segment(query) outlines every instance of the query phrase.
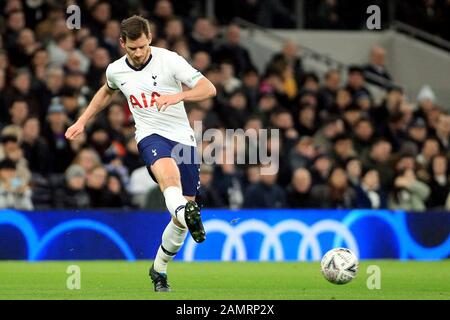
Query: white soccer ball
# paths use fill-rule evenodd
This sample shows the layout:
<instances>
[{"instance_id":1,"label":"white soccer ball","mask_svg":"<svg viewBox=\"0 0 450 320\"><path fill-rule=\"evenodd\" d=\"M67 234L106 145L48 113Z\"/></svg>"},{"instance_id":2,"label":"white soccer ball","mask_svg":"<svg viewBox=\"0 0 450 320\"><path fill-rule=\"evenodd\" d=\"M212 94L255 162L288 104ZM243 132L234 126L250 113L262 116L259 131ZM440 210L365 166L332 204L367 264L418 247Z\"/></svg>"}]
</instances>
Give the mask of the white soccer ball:
<instances>
[{"instance_id":1,"label":"white soccer ball","mask_svg":"<svg viewBox=\"0 0 450 320\"><path fill-rule=\"evenodd\" d=\"M359 268L359 263L358 259L353 252L348 249L344 248L336 248L327 252L323 257L321 263L321 270L324 277L331 283L340 285L345 284L349 282L357 276Z\"/></svg>"}]
</instances>

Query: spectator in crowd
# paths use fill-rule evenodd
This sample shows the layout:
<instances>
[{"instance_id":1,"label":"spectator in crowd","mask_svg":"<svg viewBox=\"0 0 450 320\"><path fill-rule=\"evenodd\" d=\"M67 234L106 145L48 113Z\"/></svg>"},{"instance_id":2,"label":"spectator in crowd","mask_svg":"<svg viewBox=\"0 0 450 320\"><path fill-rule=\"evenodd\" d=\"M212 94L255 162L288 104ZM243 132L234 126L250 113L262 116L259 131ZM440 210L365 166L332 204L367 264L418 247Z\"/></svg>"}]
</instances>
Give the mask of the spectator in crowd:
<instances>
[{"instance_id":1,"label":"spectator in crowd","mask_svg":"<svg viewBox=\"0 0 450 320\"><path fill-rule=\"evenodd\" d=\"M27 101L24 99L18 99L14 101L13 101L10 107L9 113L10 115L10 123L17 126L21 127L24 123L29 115L29 107Z\"/></svg>"},{"instance_id":2,"label":"spectator in crowd","mask_svg":"<svg viewBox=\"0 0 450 320\"><path fill-rule=\"evenodd\" d=\"M330 113L339 116L348 108L352 105L352 96L349 91L343 88L341 88L337 90L336 97L331 108Z\"/></svg>"},{"instance_id":3,"label":"spectator in crowd","mask_svg":"<svg viewBox=\"0 0 450 320\"><path fill-rule=\"evenodd\" d=\"M214 168L210 165L202 164L200 168L200 186L201 184L200 192L200 202L202 206L212 208L218 208L225 207L225 204L222 199L220 195L213 185L214 175Z\"/></svg>"},{"instance_id":4,"label":"spectator in crowd","mask_svg":"<svg viewBox=\"0 0 450 320\"><path fill-rule=\"evenodd\" d=\"M134 136L130 135L126 138L126 143L125 145L126 149L126 153L124 157L122 159L124 165L128 168L130 173L139 168L143 166L145 166L145 164L140 156Z\"/></svg>"},{"instance_id":5,"label":"spectator in crowd","mask_svg":"<svg viewBox=\"0 0 450 320\"><path fill-rule=\"evenodd\" d=\"M40 45L35 39L33 30L26 28L19 31L17 41L9 51L10 55L9 56L9 60L11 64L18 68L24 67L28 67L34 53L40 46Z\"/></svg>"},{"instance_id":6,"label":"spectator in crowd","mask_svg":"<svg viewBox=\"0 0 450 320\"><path fill-rule=\"evenodd\" d=\"M158 0L155 4L153 11L153 15L150 19L155 25L157 30L162 33L165 28L164 28L167 23L171 19L175 17L175 15L173 7L172 2L171 2L167 0Z\"/></svg>"},{"instance_id":7,"label":"spectator in crowd","mask_svg":"<svg viewBox=\"0 0 450 320\"><path fill-rule=\"evenodd\" d=\"M355 156L350 158L346 161L345 167L347 175L349 182L354 189L355 189L360 185L362 177L363 172L362 163L360 159Z\"/></svg>"},{"instance_id":8,"label":"spectator in crowd","mask_svg":"<svg viewBox=\"0 0 450 320\"><path fill-rule=\"evenodd\" d=\"M9 208L23 210L33 210L33 205L31 199L31 190L24 180L17 176L16 168L16 164L12 161L8 159L0 160L0 208Z\"/></svg>"},{"instance_id":9,"label":"spectator in crowd","mask_svg":"<svg viewBox=\"0 0 450 320\"><path fill-rule=\"evenodd\" d=\"M353 146L353 142L350 136L346 135L347 134L343 134L338 136L334 139L333 154L334 159L334 163L339 166L344 166L348 160L356 156L356 153Z\"/></svg>"},{"instance_id":10,"label":"spectator in crowd","mask_svg":"<svg viewBox=\"0 0 450 320\"><path fill-rule=\"evenodd\" d=\"M245 121L249 118L250 114L247 103L247 99L245 95L241 90L237 90L230 96L229 103L223 110L223 121L227 128L235 129L239 128L243 128L245 124Z\"/></svg>"},{"instance_id":11,"label":"spectator in crowd","mask_svg":"<svg viewBox=\"0 0 450 320\"><path fill-rule=\"evenodd\" d=\"M60 96L61 102L64 107L65 113L67 115L69 123L70 122L74 122L77 118L80 110L79 99L78 93L73 89L66 87L61 90Z\"/></svg>"},{"instance_id":12,"label":"spectator in crowd","mask_svg":"<svg viewBox=\"0 0 450 320\"><path fill-rule=\"evenodd\" d=\"M197 51L194 55L193 53L192 65L194 68L201 72L205 72L211 65L211 57L208 52L204 51Z\"/></svg>"},{"instance_id":13,"label":"spectator in crowd","mask_svg":"<svg viewBox=\"0 0 450 320\"><path fill-rule=\"evenodd\" d=\"M273 112L270 119L270 127L277 128L280 130L280 134L281 142L285 148L290 150L296 143L299 137L298 131L294 128L294 121L291 113L287 109L279 108Z\"/></svg>"},{"instance_id":14,"label":"spectator in crowd","mask_svg":"<svg viewBox=\"0 0 450 320\"><path fill-rule=\"evenodd\" d=\"M431 179L429 186L430 188L430 195L427 201L427 208L438 209L444 209L447 199L450 195L450 174L448 166L448 158L443 154L439 154L434 156L431 160L429 167Z\"/></svg>"},{"instance_id":15,"label":"spectator in crowd","mask_svg":"<svg viewBox=\"0 0 450 320\"><path fill-rule=\"evenodd\" d=\"M378 171L372 169L362 174L361 184L356 187L356 205L358 208L371 209L383 209L387 208L387 199L385 194L383 190L381 189L379 175Z\"/></svg>"},{"instance_id":16,"label":"spectator in crowd","mask_svg":"<svg viewBox=\"0 0 450 320\"><path fill-rule=\"evenodd\" d=\"M340 134L344 133L344 122L337 117L332 117L328 118L322 122L322 126L319 129L314 136L314 140L316 144L320 146L322 152L331 153L333 148L333 139Z\"/></svg>"},{"instance_id":17,"label":"spectator in crowd","mask_svg":"<svg viewBox=\"0 0 450 320\"><path fill-rule=\"evenodd\" d=\"M88 35L81 39L79 56L80 60L80 71L83 73L87 73L89 69L95 53L98 48L99 47L97 37Z\"/></svg>"},{"instance_id":18,"label":"spectator in crowd","mask_svg":"<svg viewBox=\"0 0 450 320\"><path fill-rule=\"evenodd\" d=\"M4 70L0 68L0 130L6 125L9 117L9 114L7 106L5 99L6 77L6 75L5 70Z\"/></svg>"},{"instance_id":19,"label":"spectator in crowd","mask_svg":"<svg viewBox=\"0 0 450 320\"><path fill-rule=\"evenodd\" d=\"M317 206L323 208L341 209L346 208L351 208L355 207L356 201L356 195L354 189L350 185L344 169L340 167L335 167L331 173L327 184L315 186L312 191L314 199L317 199Z\"/></svg>"},{"instance_id":20,"label":"spectator in crowd","mask_svg":"<svg viewBox=\"0 0 450 320\"><path fill-rule=\"evenodd\" d=\"M319 105L322 110L331 111L335 103L338 93L340 89L341 82L340 71L333 69L326 72L324 78L324 85L320 89L318 93Z\"/></svg>"},{"instance_id":21,"label":"spectator in crowd","mask_svg":"<svg viewBox=\"0 0 450 320\"><path fill-rule=\"evenodd\" d=\"M214 186L221 196L223 201L227 207L234 209L241 208L244 202L243 171L233 163L227 163L225 158L223 158L222 163L215 166L214 177ZM225 157L225 154L223 151L222 158Z\"/></svg>"},{"instance_id":22,"label":"spectator in crowd","mask_svg":"<svg viewBox=\"0 0 450 320\"><path fill-rule=\"evenodd\" d=\"M395 174L394 170L391 165L390 160L391 162L392 145L387 139L380 138L372 145L369 153L363 160L363 167L367 169L376 169L379 173L381 185L382 189L388 190L390 187Z\"/></svg>"},{"instance_id":23,"label":"spectator in crowd","mask_svg":"<svg viewBox=\"0 0 450 320\"><path fill-rule=\"evenodd\" d=\"M105 48L108 52L112 60L115 60L119 58L121 54L121 49L119 44L120 30L120 22L116 20L107 21L103 30L103 37L99 41L101 46Z\"/></svg>"},{"instance_id":24,"label":"spectator in crowd","mask_svg":"<svg viewBox=\"0 0 450 320\"><path fill-rule=\"evenodd\" d=\"M35 80L35 86L40 83L45 82L45 79L47 75L48 59L48 52L42 47L40 47L33 51L30 63L30 69L33 74L35 77L34 82Z\"/></svg>"},{"instance_id":25,"label":"spectator in crowd","mask_svg":"<svg viewBox=\"0 0 450 320\"><path fill-rule=\"evenodd\" d=\"M311 171L311 175L313 180L313 184L316 185L326 184L326 182L327 182L333 166L333 164L331 156L326 153L319 153L315 158L313 161L313 165Z\"/></svg>"},{"instance_id":26,"label":"spectator in crowd","mask_svg":"<svg viewBox=\"0 0 450 320\"><path fill-rule=\"evenodd\" d=\"M26 100L29 108L29 112L34 114L38 112L39 108L38 99L31 85L31 75L28 69L18 69L15 73L10 87L6 90L5 95L5 101L7 106L11 106L14 101L19 100Z\"/></svg>"},{"instance_id":27,"label":"spectator in crowd","mask_svg":"<svg viewBox=\"0 0 450 320\"><path fill-rule=\"evenodd\" d=\"M416 153L418 153L422 148L424 143L427 138L428 133L427 132L427 128L425 120L421 118L415 118L408 127L407 136L407 142L404 142L410 144L412 149Z\"/></svg>"},{"instance_id":28,"label":"spectator in crowd","mask_svg":"<svg viewBox=\"0 0 450 320\"><path fill-rule=\"evenodd\" d=\"M370 62L364 67L364 71L365 75L368 79L369 82L374 83L383 87L388 87L382 79L391 80L391 76L386 67L386 50L382 47L378 45L374 45L371 50L370 55Z\"/></svg>"},{"instance_id":29,"label":"spectator in crowd","mask_svg":"<svg viewBox=\"0 0 450 320\"><path fill-rule=\"evenodd\" d=\"M145 198L145 202L142 207L148 210L158 211L162 212L167 210L167 209L165 205L165 200L164 196L159 187L154 187L156 188L151 188L147 193Z\"/></svg>"},{"instance_id":30,"label":"spectator in crowd","mask_svg":"<svg viewBox=\"0 0 450 320\"><path fill-rule=\"evenodd\" d=\"M107 188L108 178L108 174L105 168L101 165L97 165L87 172L86 189L89 196L90 201L90 205L94 208L105 208L109 207L109 196Z\"/></svg>"},{"instance_id":31,"label":"spectator in crowd","mask_svg":"<svg viewBox=\"0 0 450 320\"><path fill-rule=\"evenodd\" d=\"M430 187L423 182L417 179L416 175L413 169L408 168L408 169L399 171L394 180L394 187L390 194L388 203L390 209L395 210L418 211L424 211L426 207L425 203L429 197L430 193Z\"/></svg>"},{"instance_id":32,"label":"spectator in crowd","mask_svg":"<svg viewBox=\"0 0 450 320\"><path fill-rule=\"evenodd\" d=\"M317 116L316 109L313 105L306 104L300 108L298 115L298 120L296 124L296 129L298 134L308 136L313 136L317 131Z\"/></svg>"},{"instance_id":33,"label":"spectator in crowd","mask_svg":"<svg viewBox=\"0 0 450 320\"><path fill-rule=\"evenodd\" d=\"M50 160L50 155L48 146L46 141L40 134L40 123L39 119L35 117L31 117L26 120L23 126L23 131L21 146L24 156L27 161L29 168L32 173L37 173L42 175L46 175L50 170L49 166Z\"/></svg>"},{"instance_id":34,"label":"spectator in crowd","mask_svg":"<svg viewBox=\"0 0 450 320\"><path fill-rule=\"evenodd\" d=\"M101 84L102 78L104 77L106 69L110 62L111 62L109 54L107 50L103 48L97 48L94 53L93 58L88 71L89 76L88 83L91 88L99 88Z\"/></svg>"},{"instance_id":35,"label":"spectator in crowd","mask_svg":"<svg viewBox=\"0 0 450 320\"><path fill-rule=\"evenodd\" d=\"M214 49L214 40L217 34L216 26L208 19L203 17L200 17L195 20L193 28L189 38L190 51L194 54L200 51L206 52L211 55Z\"/></svg>"},{"instance_id":36,"label":"spectator in crowd","mask_svg":"<svg viewBox=\"0 0 450 320\"><path fill-rule=\"evenodd\" d=\"M13 47L17 40L19 36L21 30L25 29L26 25L25 16L23 11L19 9L15 9L8 12L7 16L6 25L6 29L4 34L6 35L4 42L5 48L9 49Z\"/></svg>"},{"instance_id":37,"label":"spectator in crowd","mask_svg":"<svg viewBox=\"0 0 450 320\"><path fill-rule=\"evenodd\" d=\"M436 138L430 137L425 140L420 152L417 156L416 158L416 162L423 167L428 168L430 164L432 158L440 153L440 147L439 143Z\"/></svg>"},{"instance_id":38,"label":"spectator in crowd","mask_svg":"<svg viewBox=\"0 0 450 320\"><path fill-rule=\"evenodd\" d=\"M416 118L421 117L419 118L427 119L428 115L433 109L436 105L435 106L436 100L436 96L432 89L429 85L424 85L421 89L417 97L417 107L414 116Z\"/></svg>"},{"instance_id":39,"label":"spectator in crowd","mask_svg":"<svg viewBox=\"0 0 450 320\"><path fill-rule=\"evenodd\" d=\"M360 94L364 94L369 97L371 101L373 100L372 96L370 92L367 88L366 85L366 81L364 75L364 71L361 67L355 66L351 66L348 71L348 82L346 88L351 94L352 96L353 102L356 103L356 99L359 93Z\"/></svg>"},{"instance_id":40,"label":"spectator in crowd","mask_svg":"<svg viewBox=\"0 0 450 320\"><path fill-rule=\"evenodd\" d=\"M165 203L164 197L159 189L158 185L153 179L149 178L148 168L144 165L132 171L130 177L130 181L127 187L127 190L130 195L132 205L136 207L143 208L149 208L149 203L148 199L153 199L154 197L150 196L151 192L155 189L157 189L161 195L158 195L160 200L163 202L157 202L158 209L162 209L166 208Z\"/></svg>"},{"instance_id":41,"label":"spectator in crowd","mask_svg":"<svg viewBox=\"0 0 450 320\"><path fill-rule=\"evenodd\" d=\"M367 154L369 151L370 147L373 143L375 135L375 129L371 121L367 118L362 118L355 124L353 138L353 143L355 148L355 152L360 155Z\"/></svg>"},{"instance_id":42,"label":"spectator in crowd","mask_svg":"<svg viewBox=\"0 0 450 320\"><path fill-rule=\"evenodd\" d=\"M101 35L102 31L104 30L107 23L111 17L111 5L107 1L98 1L94 2L94 3L89 11L88 19L87 23L88 27L92 34Z\"/></svg>"},{"instance_id":43,"label":"spectator in crowd","mask_svg":"<svg viewBox=\"0 0 450 320\"><path fill-rule=\"evenodd\" d=\"M309 137L302 137L291 151L289 155L290 162L290 168L293 170L300 168L309 168L312 164L312 162L317 155L317 151L315 147L315 143L313 138Z\"/></svg>"},{"instance_id":44,"label":"spectator in crowd","mask_svg":"<svg viewBox=\"0 0 450 320\"><path fill-rule=\"evenodd\" d=\"M106 205L103 207L116 208L127 208L131 207L131 200L130 196L126 190L120 176L116 172L112 172L108 174L107 183L107 190Z\"/></svg>"},{"instance_id":45,"label":"spectator in crowd","mask_svg":"<svg viewBox=\"0 0 450 320\"><path fill-rule=\"evenodd\" d=\"M68 32L60 34L56 37L54 41L50 42L47 48L49 55L49 63L52 65L61 67L65 64L68 59L69 55L73 52L75 52L75 38L73 34Z\"/></svg>"},{"instance_id":46,"label":"spectator in crowd","mask_svg":"<svg viewBox=\"0 0 450 320\"><path fill-rule=\"evenodd\" d=\"M246 94L249 107L252 112L256 112L258 103L260 79L259 74L257 68L251 67L244 71L242 78L242 91Z\"/></svg>"},{"instance_id":47,"label":"spectator in crowd","mask_svg":"<svg viewBox=\"0 0 450 320\"><path fill-rule=\"evenodd\" d=\"M341 116L344 122L345 129L346 132L349 131L356 126L357 123L363 118L364 114L362 110L358 105L354 104L352 104L342 112Z\"/></svg>"},{"instance_id":48,"label":"spectator in crowd","mask_svg":"<svg viewBox=\"0 0 450 320\"><path fill-rule=\"evenodd\" d=\"M41 83L38 88L40 94L38 97L39 104L41 107L38 113L39 118L42 123L46 123L47 112L50 105L51 105L54 98L58 97L64 85L64 76L65 74L62 68L58 67L48 67L45 79L45 83Z\"/></svg>"},{"instance_id":49,"label":"spectator in crowd","mask_svg":"<svg viewBox=\"0 0 450 320\"><path fill-rule=\"evenodd\" d=\"M438 140L440 144L442 149L445 153L449 154L450 150L450 115L445 113L441 113L438 118L438 120L436 130L436 137Z\"/></svg>"},{"instance_id":50,"label":"spectator in crowd","mask_svg":"<svg viewBox=\"0 0 450 320\"><path fill-rule=\"evenodd\" d=\"M123 105L116 103L112 103L107 110L107 122L106 127L109 134L112 140L125 146L126 137L125 139L125 126L127 125L126 116Z\"/></svg>"},{"instance_id":51,"label":"spectator in crowd","mask_svg":"<svg viewBox=\"0 0 450 320\"><path fill-rule=\"evenodd\" d=\"M54 200L55 204L53 205L57 208L75 209L89 209L91 204L89 196L85 189L86 183L86 174L83 168L79 165L73 164L66 169L65 176L65 182L63 187L56 190Z\"/></svg>"},{"instance_id":52,"label":"spectator in crowd","mask_svg":"<svg viewBox=\"0 0 450 320\"><path fill-rule=\"evenodd\" d=\"M51 156L51 164L49 167L54 173L63 173L73 159L74 154L69 143L65 138L64 134L68 126L67 116L64 109L64 106L60 104L56 99L48 109L47 122L47 126L45 129L45 135L48 142Z\"/></svg>"},{"instance_id":53,"label":"spectator in crowd","mask_svg":"<svg viewBox=\"0 0 450 320\"><path fill-rule=\"evenodd\" d=\"M28 167L27 161L24 157L22 149L21 150L18 134L14 129L21 129L17 127L6 127L3 131L2 135L0 138L0 160L6 159L7 160L11 160L16 166L16 175L27 184L30 182L31 177L31 173Z\"/></svg>"},{"instance_id":54,"label":"spectator in crowd","mask_svg":"<svg viewBox=\"0 0 450 320\"><path fill-rule=\"evenodd\" d=\"M234 67L231 62L226 61L224 61L220 63L220 69L222 76L222 86L224 90L224 93L229 96L230 95L234 92L235 92L241 88L241 81L236 77Z\"/></svg>"},{"instance_id":55,"label":"spectator in crowd","mask_svg":"<svg viewBox=\"0 0 450 320\"><path fill-rule=\"evenodd\" d=\"M294 41L290 40L286 40L283 45L282 51L274 55L269 63L268 69L277 71L282 72L287 66L292 70L298 85L303 77L303 66L301 58L299 54L299 50L298 46Z\"/></svg>"},{"instance_id":56,"label":"spectator in crowd","mask_svg":"<svg viewBox=\"0 0 450 320\"><path fill-rule=\"evenodd\" d=\"M277 174L261 174L260 181L254 184L248 186L245 192L245 196L244 207L247 208L261 209L280 208L284 208L287 204L285 191L278 185L276 184L277 178Z\"/></svg>"},{"instance_id":57,"label":"spectator in crowd","mask_svg":"<svg viewBox=\"0 0 450 320\"><path fill-rule=\"evenodd\" d=\"M292 181L290 185L287 190L287 201L290 208L313 208L317 206L315 199L314 200L311 193L312 185L312 178L310 172L306 169L300 168L295 170L292 177Z\"/></svg>"},{"instance_id":58,"label":"spectator in crowd","mask_svg":"<svg viewBox=\"0 0 450 320\"><path fill-rule=\"evenodd\" d=\"M240 27L234 24L232 24L227 27L225 38L225 42L221 45L218 48L212 56L215 62L219 63L225 60L230 61L235 67L235 71L236 75L241 76L243 71L253 66L248 50L244 48L241 44L240 33Z\"/></svg>"},{"instance_id":59,"label":"spectator in crowd","mask_svg":"<svg viewBox=\"0 0 450 320\"><path fill-rule=\"evenodd\" d=\"M182 21L181 18L177 17L173 17L168 20L165 25L164 32L165 39L167 40L169 44L173 44L176 40L184 38L184 26Z\"/></svg>"}]
</instances>

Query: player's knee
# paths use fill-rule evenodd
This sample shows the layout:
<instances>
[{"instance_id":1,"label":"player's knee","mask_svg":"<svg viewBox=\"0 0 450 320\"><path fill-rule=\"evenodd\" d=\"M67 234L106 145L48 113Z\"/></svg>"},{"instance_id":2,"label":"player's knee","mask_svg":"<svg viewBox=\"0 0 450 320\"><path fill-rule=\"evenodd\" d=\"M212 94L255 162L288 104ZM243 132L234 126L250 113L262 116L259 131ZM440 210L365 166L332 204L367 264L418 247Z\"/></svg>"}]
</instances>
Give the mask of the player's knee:
<instances>
[{"instance_id":1,"label":"player's knee","mask_svg":"<svg viewBox=\"0 0 450 320\"><path fill-rule=\"evenodd\" d=\"M181 183L180 182L180 176L178 175L172 175L170 176L166 176L161 178L161 181L159 181L160 186L161 184L162 189L166 189L166 188L174 186L175 187L180 187Z\"/></svg>"}]
</instances>

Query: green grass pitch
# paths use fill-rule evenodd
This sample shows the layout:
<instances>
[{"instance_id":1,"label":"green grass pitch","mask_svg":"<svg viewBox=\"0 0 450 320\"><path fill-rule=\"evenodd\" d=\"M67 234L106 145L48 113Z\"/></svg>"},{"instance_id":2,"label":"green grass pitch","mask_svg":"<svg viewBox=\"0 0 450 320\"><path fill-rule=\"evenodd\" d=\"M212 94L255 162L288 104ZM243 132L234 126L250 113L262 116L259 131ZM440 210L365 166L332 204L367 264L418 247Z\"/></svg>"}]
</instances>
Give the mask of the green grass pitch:
<instances>
[{"instance_id":1,"label":"green grass pitch","mask_svg":"<svg viewBox=\"0 0 450 320\"><path fill-rule=\"evenodd\" d=\"M169 265L169 280L174 292L168 293L155 293L147 274L151 261L141 261L132 263L121 261L63 262L42 262L36 263L0 261L0 299L135 299L202 300L206 299L219 300L262 300L271 299L275 300L332 299L450 299L450 260L436 262L363 261L360 265L358 277L348 284L339 286L328 283L320 274L320 263L189 263L175 262ZM66 272L68 265L79 265L81 272L81 290L69 290L66 286L67 278L71 275ZM366 283L369 276L366 269L370 265L378 265L381 269L381 290L369 290Z\"/></svg>"}]
</instances>

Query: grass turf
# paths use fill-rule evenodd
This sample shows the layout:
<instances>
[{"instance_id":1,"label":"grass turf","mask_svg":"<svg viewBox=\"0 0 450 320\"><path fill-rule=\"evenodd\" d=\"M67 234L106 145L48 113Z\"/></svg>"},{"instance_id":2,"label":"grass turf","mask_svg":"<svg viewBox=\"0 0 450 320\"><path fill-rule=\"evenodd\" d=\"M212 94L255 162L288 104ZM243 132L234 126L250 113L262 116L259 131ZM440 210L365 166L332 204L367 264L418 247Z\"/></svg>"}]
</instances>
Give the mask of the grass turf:
<instances>
[{"instance_id":1,"label":"grass turf","mask_svg":"<svg viewBox=\"0 0 450 320\"><path fill-rule=\"evenodd\" d=\"M0 261L0 299L119 299L214 300L239 300L292 299L296 300L315 299L450 299L450 260L437 262L366 261L361 263L358 277L347 285L339 286L328 283L320 274L320 263L190 263L174 262L169 267L169 278L173 293L155 293L147 275L150 261L141 261L133 263L119 261L65 262L42 262L36 263ZM74 264L81 268L81 290L70 290L66 288L66 281L70 275L66 273L67 267ZM378 265L381 269L381 290L369 290L366 284L368 277L366 270L369 265Z\"/></svg>"}]
</instances>

